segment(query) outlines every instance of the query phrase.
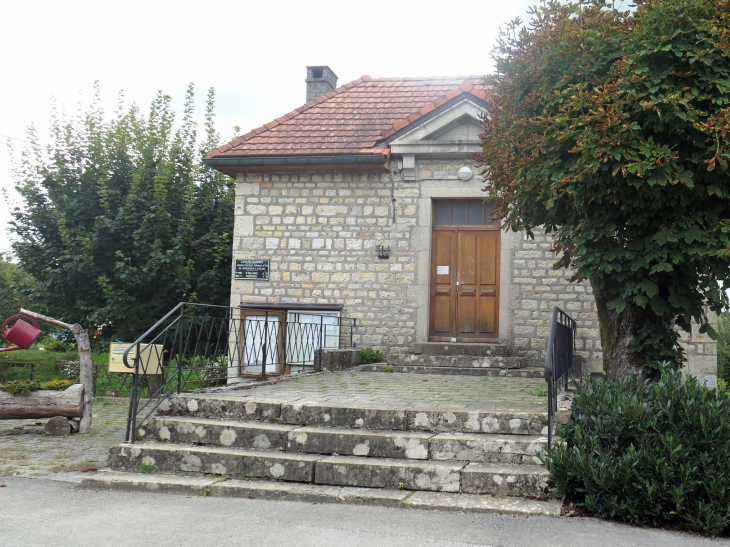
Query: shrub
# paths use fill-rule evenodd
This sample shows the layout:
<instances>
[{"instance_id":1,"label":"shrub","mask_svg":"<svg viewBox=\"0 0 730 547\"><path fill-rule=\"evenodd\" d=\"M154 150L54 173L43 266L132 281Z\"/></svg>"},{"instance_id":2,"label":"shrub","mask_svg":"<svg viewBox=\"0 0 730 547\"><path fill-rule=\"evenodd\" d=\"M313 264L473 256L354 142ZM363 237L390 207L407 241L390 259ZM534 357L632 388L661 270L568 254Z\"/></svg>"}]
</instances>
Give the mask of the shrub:
<instances>
[{"instance_id":1,"label":"shrub","mask_svg":"<svg viewBox=\"0 0 730 547\"><path fill-rule=\"evenodd\" d=\"M381 351L370 348L365 348L361 350L362 360L363 364L377 363L385 361L385 356Z\"/></svg>"},{"instance_id":2,"label":"shrub","mask_svg":"<svg viewBox=\"0 0 730 547\"><path fill-rule=\"evenodd\" d=\"M719 336L717 346L717 353L718 377L722 379L727 383L730 382L730 312L726 312L718 317L718 330Z\"/></svg>"},{"instance_id":3,"label":"shrub","mask_svg":"<svg viewBox=\"0 0 730 547\"><path fill-rule=\"evenodd\" d=\"M45 348L47 351L60 352L67 353L73 351L77 347L73 343L66 341L62 339L53 338L49 338L47 343L45 344Z\"/></svg>"},{"instance_id":4,"label":"shrub","mask_svg":"<svg viewBox=\"0 0 730 547\"><path fill-rule=\"evenodd\" d=\"M16 380L8 382L4 384L0 384L0 391L5 391L11 394L15 394L26 395L33 391L42 390L64 390L77 382L74 380L65 380L55 379L47 382L42 382L38 380Z\"/></svg>"},{"instance_id":5,"label":"shrub","mask_svg":"<svg viewBox=\"0 0 730 547\"><path fill-rule=\"evenodd\" d=\"M730 529L730 398L726 391L706 389L690 376L683 385L679 372L665 370L657 382L643 382L636 373L615 382L610 382L607 374L600 380L592 379L576 390L572 418L558 431L562 440L542 457L559 491L602 518L617 518L634 524L655 525L669 521L679 521L690 529L713 536Z\"/></svg>"}]
</instances>

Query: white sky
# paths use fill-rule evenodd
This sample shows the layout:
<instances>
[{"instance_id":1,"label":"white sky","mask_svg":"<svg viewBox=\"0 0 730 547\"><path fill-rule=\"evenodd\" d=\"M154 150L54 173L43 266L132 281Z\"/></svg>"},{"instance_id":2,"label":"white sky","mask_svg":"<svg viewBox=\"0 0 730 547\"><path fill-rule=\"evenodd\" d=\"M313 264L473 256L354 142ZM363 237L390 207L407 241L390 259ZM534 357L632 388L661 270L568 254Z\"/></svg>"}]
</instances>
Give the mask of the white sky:
<instances>
[{"instance_id":1,"label":"white sky","mask_svg":"<svg viewBox=\"0 0 730 547\"><path fill-rule=\"evenodd\" d=\"M195 82L200 115L208 86L216 88L216 126L224 139L231 139L233 125L240 125L244 133L286 113L305 102L305 65L329 65L339 77L338 86L367 74L373 77L421 76L454 76L492 73L491 53L500 26L519 15L524 21L526 7L535 0L453 0L449 2L428 0L393 0L383 3L356 0L302 0L168 1L154 0L122 2L38 0L3 4L0 31L0 134L23 139L27 124L34 122L45 139L51 95L71 113L75 112L80 95L87 104L95 79L100 81L105 107L112 112L118 90L124 89L128 103L135 101L146 110L158 89L172 96L179 113L187 84ZM9 189L14 199L6 139L0 136L0 188ZM6 233L9 203L0 204L0 252L10 251L10 235ZM24 143L11 140L16 150Z\"/></svg>"}]
</instances>

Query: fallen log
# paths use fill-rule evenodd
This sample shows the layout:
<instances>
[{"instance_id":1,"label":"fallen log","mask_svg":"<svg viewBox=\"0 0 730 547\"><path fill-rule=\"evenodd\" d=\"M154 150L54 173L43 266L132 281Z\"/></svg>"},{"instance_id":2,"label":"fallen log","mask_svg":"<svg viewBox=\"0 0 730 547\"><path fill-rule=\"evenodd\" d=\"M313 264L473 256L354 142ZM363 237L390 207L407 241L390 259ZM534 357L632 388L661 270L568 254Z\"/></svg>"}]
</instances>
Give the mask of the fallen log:
<instances>
[{"instance_id":1,"label":"fallen log","mask_svg":"<svg viewBox=\"0 0 730 547\"><path fill-rule=\"evenodd\" d=\"M11 394L0 390L0 419L49 418L57 416L63 416L69 418L79 418L83 416L84 410L84 384L74 384L63 391L43 390L35 391L25 395Z\"/></svg>"}]
</instances>

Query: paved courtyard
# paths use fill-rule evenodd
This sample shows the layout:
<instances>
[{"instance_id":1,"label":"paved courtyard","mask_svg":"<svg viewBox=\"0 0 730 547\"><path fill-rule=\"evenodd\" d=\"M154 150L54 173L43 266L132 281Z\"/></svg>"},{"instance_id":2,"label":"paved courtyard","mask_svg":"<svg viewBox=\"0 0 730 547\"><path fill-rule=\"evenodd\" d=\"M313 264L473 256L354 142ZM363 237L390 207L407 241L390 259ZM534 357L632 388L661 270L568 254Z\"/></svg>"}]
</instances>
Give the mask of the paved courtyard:
<instances>
[{"instance_id":1,"label":"paved courtyard","mask_svg":"<svg viewBox=\"0 0 730 547\"><path fill-rule=\"evenodd\" d=\"M534 411L547 410L547 383L542 379L498 377L483 377L342 371L334 373L325 373L284 380L274 384L214 390L216 394L267 399L285 402L303 401L342 404L369 404L377 406L483 409Z\"/></svg>"},{"instance_id":2,"label":"paved courtyard","mask_svg":"<svg viewBox=\"0 0 730 547\"><path fill-rule=\"evenodd\" d=\"M97 398L93 406L93 417L91 433L61 437L51 437L44 434L45 419L0 420L0 476L42 477L52 474L102 468L106 466L107 455L111 446L124 440L128 402L122 399L108 400Z\"/></svg>"},{"instance_id":3,"label":"paved courtyard","mask_svg":"<svg viewBox=\"0 0 730 547\"><path fill-rule=\"evenodd\" d=\"M413 374L344 372L324 373L283 380L274 384L245 386L211 390L210 395L240 396L288 402L301 401L340 404L366 404L377 407L490 409L540 411L546 410L546 385L543 379L509 378L499 377L491 378ZM0 476L38 477L105 467L109 448L123 441L126 423L127 403L125 399L96 399L93 409L94 414L91 433L64 437L49 437L44 434L44 425L47 420L0 420Z\"/></svg>"}]
</instances>

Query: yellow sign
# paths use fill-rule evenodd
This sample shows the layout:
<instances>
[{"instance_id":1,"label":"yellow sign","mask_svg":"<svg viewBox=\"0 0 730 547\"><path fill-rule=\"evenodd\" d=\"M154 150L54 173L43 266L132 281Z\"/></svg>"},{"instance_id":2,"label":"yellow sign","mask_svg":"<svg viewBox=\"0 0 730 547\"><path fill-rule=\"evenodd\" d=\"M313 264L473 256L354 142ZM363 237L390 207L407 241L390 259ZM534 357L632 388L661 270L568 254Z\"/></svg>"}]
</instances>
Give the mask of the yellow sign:
<instances>
[{"instance_id":1,"label":"yellow sign","mask_svg":"<svg viewBox=\"0 0 730 547\"><path fill-rule=\"evenodd\" d=\"M153 375L157 375L161 374L161 370L160 363L162 359L163 349L163 345L143 345L139 345L142 349L139 364L139 370L140 374ZM134 373L135 368L129 368L124 364L123 359L124 352L133 344L127 343L110 343L108 373ZM133 348L128 355L128 363L133 366L136 356L137 348Z\"/></svg>"}]
</instances>

